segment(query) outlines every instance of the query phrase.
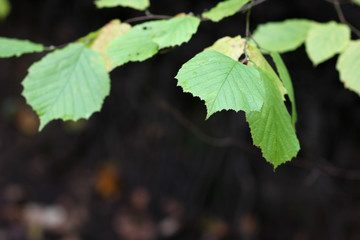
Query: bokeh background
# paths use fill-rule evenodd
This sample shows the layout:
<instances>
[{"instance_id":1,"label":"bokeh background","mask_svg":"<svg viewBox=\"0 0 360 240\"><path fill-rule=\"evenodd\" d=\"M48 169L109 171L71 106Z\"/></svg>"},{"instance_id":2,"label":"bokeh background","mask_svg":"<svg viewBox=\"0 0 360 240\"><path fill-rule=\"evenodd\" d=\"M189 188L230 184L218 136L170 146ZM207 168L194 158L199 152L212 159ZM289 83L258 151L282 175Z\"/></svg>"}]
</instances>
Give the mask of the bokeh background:
<instances>
[{"instance_id":1,"label":"bokeh background","mask_svg":"<svg viewBox=\"0 0 360 240\"><path fill-rule=\"evenodd\" d=\"M174 78L181 65L220 37L245 34L245 15L240 13L219 23L203 22L197 33L189 43L141 63L130 63L111 72L112 87L110 96L106 98L102 111L93 115L89 121L69 122L53 121L42 132L37 133L38 119L21 94L21 83L30 65L44 54L29 54L20 58L0 59L0 240L114 240L189 239L214 240L218 239L311 240L360 239L360 97L344 88L335 69L336 57L314 68L305 53L304 47L283 56L293 79L299 116L297 130L302 149L296 159L274 170L261 156L261 152L253 145L243 112L223 111L205 121L206 109L200 100L182 92ZM144 14L127 8L96 10L92 0L12 0L12 11L9 17L0 23L0 36L28 39L47 45L63 45L99 28L116 17L124 20ZM253 9L251 17L251 30L259 23L283 20L287 18L307 18L322 22L338 19L333 6L329 1L289 0L268 0ZM151 13L173 15L181 12L199 14L215 5L216 0L152 0ZM355 26L360 27L360 7L342 0L345 17Z\"/></svg>"}]
</instances>

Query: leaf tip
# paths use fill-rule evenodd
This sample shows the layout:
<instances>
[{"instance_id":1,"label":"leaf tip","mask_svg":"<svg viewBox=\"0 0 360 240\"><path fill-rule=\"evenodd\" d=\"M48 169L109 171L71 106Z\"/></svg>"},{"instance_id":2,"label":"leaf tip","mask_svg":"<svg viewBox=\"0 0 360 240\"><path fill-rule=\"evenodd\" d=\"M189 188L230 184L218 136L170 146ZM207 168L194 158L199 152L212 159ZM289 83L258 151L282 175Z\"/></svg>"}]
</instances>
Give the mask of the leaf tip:
<instances>
[{"instance_id":1,"label":"leaf tip","mask_svg":"<svg viewBox=\"0 0 360 240\"><path fill-rule=\"evenodd\" d=\"M49 120L45 119L40 117L40 124L38 130L38 132L41 132L49 122Z\"/></svg>"}]
</instances>

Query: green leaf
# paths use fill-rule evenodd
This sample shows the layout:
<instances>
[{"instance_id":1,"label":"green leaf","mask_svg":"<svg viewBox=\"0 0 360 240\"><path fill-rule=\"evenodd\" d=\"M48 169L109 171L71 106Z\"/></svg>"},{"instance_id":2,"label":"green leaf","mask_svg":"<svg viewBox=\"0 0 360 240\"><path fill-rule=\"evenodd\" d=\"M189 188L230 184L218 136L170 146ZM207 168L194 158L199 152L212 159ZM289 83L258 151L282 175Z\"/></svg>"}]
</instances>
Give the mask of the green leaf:
<instances>
[{"instance_id":1,"label":"green leaf","mask_svg":"<svg viewBox=\"0 0 360 240\"><path fill-rule=\"evenodd\" d=\"M120 6L124 7L128 7L133 8L139 10L144 10L148 8L150 4L149 0L96 0L95 3L97 7L97 8L114 7Z\"/></svg>"},{"instance_id":2,"label":"green leaf","mask_svg":"<svg viewBox=\"0 0 360 240\"><path fill-rule=\"evenodd\" d=\"M97 52L101 54L104 59L105 65L108 72L112 71L116 65L108 55L107 52L109 46L115 38L123 35L131 29L131 25L127 23L123 23L118 19L114 19L96 31L91 32L85 36L76 41L84 44L88 47Z\"/></svg>"},{"instance_id":3,"label":"green leaf","mask_svg":"<svg viewBox=\"0 0 360 240\"><path fill-rule=\"evenodd\" d=\"M297 120L297 113L296 109L295 96L294 92L291 78L285 64L284 63L280 55L276 52L271 52L271 56L275 64L280 77L286 89L291 103L292 109L292 122L294 126Z\"/></svg>"},{"instance_id":4,"label":"green leaf","mask_svg":"<svg viewBox=\"0 0 360 240\"><path fill-rule=\"evenodd\" d=\"M153 41L159 45L159 49L181 45L183 43L187 42L191 39L192 35L196 33L197 30L200 23L200 19L196 17L183 15L183 16L175 17L171 19L167 20L162 20L158 21L157 27L153 29ZM146 28L146 23L144 25Z\"/></svg>"},{"instance_id":5,"label":"green leaf","mask_svg":"<svg viewBox=\"0 0 360 240\"><path fill-rule=\"evenodd\" d=\"M340 80L344 83L345 87L354 91L358 94L360 95L360 40L356 40L358 41L352 41L341 55L339 56L336 67L340 74Z\"/></svg>"},{"instance_id":6,"label":"green leaf","mask_svg":"<svg viewBox=\"0 0 360 240\"><path fill-rule=\"evenodd\" d=\"M280 22L270 22L263 24L259 25L254 32L253 37L263 50L279 52L281 53L294 50L301 46L305 41L309 30L313 23L314 22L304 19L290 19Z\"/></svg>"},{"instance_id":7,"label":"green leaf","mask_svg":"<svg viewBox=\"0 0 360 240\"><path fill-rule=\"evenodd\" d=\"M185 92L189 92L205 101L207 109L207 118L217 111L225 110L246 111L259 111L264 103L265 91L263 83L259 73L256 68L247 66L228 57L214 50L206 50L197 55L182 66L176 77L178 80L178 86L181 86Z\"/></svg>"},{"instance_id":8,"label":"green leaf","mask_svg":"<svg viewBox=\"0 0 360 240\"><path fill-rule=\"evenodd\" d=\"M227 36L217 40L213 45L205 49L208 50L215 50L237 61L244 52L245 39L243 39L239 36L237 36L233 38Z\"/></svg>"},{"instance_id":9,"label":"green leaf","mask_svg":"<svg viewBox=\"0 0 360 240\"><path fill-rule=\"evenodd\" d=\"M113 40L108 49L107 53L115 64L119 66L130 61L143 61L151 57L157 53L159 49L179 45L190 40L191 36L196 32L201 20L191 16L180 16L182 17L177 17L167 20L162 20L152 21L137 25L125 34Z\"/></svg>"},{"instance_id":10,"label":"green leaf","mask_svg":"<svg viewBox=\"0 0 360 240\"><path fill-rule=\"evenodd\" d=\"M249 0L226 0L219 3L213 8L209 10L209 11L202 14L203 17L209 19L214 22L217 22L225 18L233 15L239 11L241 7L243 7L247 2L248 4Z\"/></svg>"},{"instance_id":11,"label":"green leaf","mask_svg":"<svg viewBox=\"0 0 360 240\"><path fill-rule=\"evenodd\" d=\"M222 53L227 56L235 60L238 60L240 56L244 53L244 49L245 39L242 39L239 35L233 38L229 37L225 37L218 40L211 46L205 49L208 50L215 50ZM249 66L255 65L267 71L272 74L283 96L287 93L287 92L284 86L273 69L262 54L260 50L256 46L252 44L247 44L247 53L250 58Z\"/></svg>"},{"instance_id":12,"label":"green leaf","mask_svg":"<svg viewBox=\"0 0 360 240\"><path fill-rule=\"evenodd\" d=\"M9 1L7 0L0 0L0 20L5 19L7 17L11 10L11 6Z\"/></svg>"},{"instance_id":13,"label":"green leaf","mask_svg":"<svg viewBox=\"0 0 360 240\"><path fill-rule=\"evenodd\" d=\"M250 127L254 145L258 146L261 148L264 158L269 162L273 164L275 168L296 156L300 148L299 142L296 135L295 130L292 124L290 116L283 101L281 93L273 77L269 72L259 69L259 71L264 80L264 84L266 91L266 98L263 106L260 112L249 112L245 114Z\"/></svg>"},{"instance_id":14,"label":"green leaf","mask_svg":"<svg viewBox=\"0 0 360 240\"><path fill-rule=\"evenodd\" d=\"M153 41L151 36L151 32L144 28L139 25L133 28L129 31L123 35L114 39L110 44L108 48L107 53L116 66L119 66L129 62L143 61L150 58L158 52L158 45Z\"/></svg>"},{"instance_id":15,"label":"green leaf","mask_svg":"<svg viewBox=\"0 0 360 240\"><path fill-rule=\"evenodd\" d=\"M61 50L57 50L49 54L29 68L29 72L23 83L24 90L22 94L40 117L40 131L49 122L54 119L73 120L77 120L81 118L88 118L95 112L100 110L105 97L109 94L110 88L110 80L101 55L91 50L81 43L75 43L69 45Z\"/></svg>"},{"instance_id":16,"label":"green leaf","mask_svg":"<svg viewBox=\"0 0 360 240\"><path fill-rule=\"evenodd\" d=\"M352 2L358 5L360 5L360 0L352 0Z\"/></svg>"},{"instance_id":17,"label":"green leaf","mask_svg":"<svg viewBox=\"0 0 360 240\"><path fill-rule=\"evenodd\" d=\"M2 58L6 58L16 56L18 57L26 53L40 52L44 51L44 47L40 44L38 44L31 42L27 40L23 40L8 38L0 37L0 57Z\"/></svg>"},{"instance_id":18,"label":"green leaf","mask_svg":"<svg viewBox=\"0 0 360 240\"><path fill-rule=\"evenodd\" d=\"M309 31L308 36L306 40L306 51L310 59L315 66L329 59L338 53L344 50L348 44L350 40L351 34L350 28L346 25L337 23L332 21L327 23L318 24L314 24Z\"/></svg>"}]
</instances>

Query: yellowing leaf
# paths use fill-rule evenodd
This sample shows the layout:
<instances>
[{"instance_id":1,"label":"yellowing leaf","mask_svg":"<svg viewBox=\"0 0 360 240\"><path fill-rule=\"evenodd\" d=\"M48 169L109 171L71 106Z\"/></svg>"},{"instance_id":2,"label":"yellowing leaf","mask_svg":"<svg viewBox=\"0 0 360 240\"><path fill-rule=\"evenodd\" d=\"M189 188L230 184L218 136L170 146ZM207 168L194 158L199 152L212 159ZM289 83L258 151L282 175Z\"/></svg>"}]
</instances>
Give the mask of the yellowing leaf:
<instances>
[{"instance_id":1,"label":"yellowing leaf","mask_svg":"<svg viewBox=\"0 0 360 240\"><path fill-rule=\"evenodd\" d=\"M7 17L11 10L11 6L9 1L7 0L0 0L0 20L5 19Z\"/></svg>"},{"instance_id":2,"label":"yellowing leaf","mask_svg":"<svg viewBox=\"0 0 360 240\"><path fill-rule=\"evenodd\" d=\"M119 66L131 61L143 61L151 57L157 53L159 49L180 45L185 42L189 41L193 34L197 31L200 21L197 17L189 16L184 15L166 20L151 21L137 25L123 35L113 40L109 47L107 52L115 64Z\"/></svg>"},{"instance_id":3,"label":"yellowing leaf","mask_svg":"<svg viewBox=\"0 0 360 240\"><path fill-rule=\"evenodd\" d=\"M96 175L95 184L95 188L96 192L102 196L103 198L112 200L118 198L120 195L120 177L118 172L116 168L117 167L113 165L108 163L109 164L105 164L99 168Z\"/></svg>"},{"instance_id":4,"label":"yellowing leaf","mask_svg":"<svg viewBox=\"0 0 360 240\"><path fill-rule=\"evenodd\" d=\"M344 83L345 87L356 92L356 93L360 95L360 40L356 40L358 41L352 41L340 56L339 56L336 67L340 74L340 80Z\"/></svg>"},{"instance_id":5,"label":"yellowing leaf","mask_svg":"<svg viewBox=\"0 0 360 240\"><path fill-rule=\"evenodd\" d=\"M219 3L213 8L208 11L203 13L202 16L215 22L217 22L225 18L233 15L239 11L241 7L243 7L247 2L248 4L249 0L226 0Z\"/></svg>"},{"instance_id":6,"label":"yellowing leaf","mask_svg":"<svg viewBox=\"0 0 360 240\"><path fill-rule=\"evenodd\" d=\"M108 72L110 72L115 66L115 65L111 59L107 54L107 50L110 45L110 44L115 38L120 36L124 34L131 29L130 25L126 23L122 23L118 20L116 19L105 25L100 31L95 39L91 45L91 49L101 54L104 59L105 65Z\"/></svg>"},{"instance_id":7,"label":"yellowing leaf","mask_svg":"<svg viewBox=\"0 0 360 240\"><path fill-rule=\"evenodd\" d=\"M258 67L266 71L271 74L283 97L283 100L285 100L284 96L287 92L286 89L281 81L271 66L262 54L260 50L254 45L248 43L247 48L247 53L251 61L247 64L250 65L250 66L254 64Z\"/></svg>"},{"instance_id":8,"label":"yellowing leaf","mask_svg":"<svg viewBox=\"0 0 360 240\"><path fill-rule=\"evenodd\" d=\"M306 42L306 51L310 59L315 66L329 59L338 53L339 53L345 49L349 42L351 33L350 29L347 25L341 24L334 22L328 22L330 23L315 24L310 28Z\"/></svg>"},{"instance_id":9,"label":"yellowing leaf","mask_svg":"<svg viewBox=\"0 0 360 240\"><path fill-rule=\"evenodd\" d=\"M128 62L143 61L150 58L158 52L158 46L152 39L152 32L148 30L148 26L143 26L141 24L134 27L129 31L123 35L114 39L110 44L108 48L107 53L116 66L120 66Z\"/></svg>"},{"instance_id":10,"label":"yellowing leaf","mask_svg":"<svg viewBox=\"0 0 360 240\"><path fill-rule=\"evenodd\" d=\"M233 38L229 37L224 37L218 40L211 46L205 49L208 50L215 50L237 61L244 52L245 39L243 39L239 36L237 36Z\"/></svg>"}]
</instances>

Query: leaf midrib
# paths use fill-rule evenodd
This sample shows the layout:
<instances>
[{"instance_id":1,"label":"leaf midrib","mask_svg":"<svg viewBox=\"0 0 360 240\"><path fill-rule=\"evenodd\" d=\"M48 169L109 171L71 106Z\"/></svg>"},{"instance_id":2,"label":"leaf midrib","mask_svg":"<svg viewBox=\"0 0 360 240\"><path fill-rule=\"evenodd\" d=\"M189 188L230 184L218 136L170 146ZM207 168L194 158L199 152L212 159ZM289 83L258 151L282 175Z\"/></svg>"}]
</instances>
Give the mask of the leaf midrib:
<instances>
[{"instance_id":1,"label":"leaf midrib","mask_svg":"<svg viewBox=\"0 0 360 240\"><path fill-rule=\"evenodd\" d=\"M216 101L221 90L222 90L223 86L227 80L230 74L231 73L238 62L235 61L233 64L233 65L230 70L227 74L220 87L217 93L215 98L214 99L213 104L212 104L210 112L212 112L214 105L214 104Z\"/></svg>"},{"instance_id":2,"label":"leaf midrib","mask_svg":"<svg viewBox=\"0 0 360 240\"><path fill-rule=\"evenodd\" d=\"M63 85L63 86L61 90L54 101L52 102L50 108L49 106L47 113L43 115L45 116L48 115L48 114L52 109L60 97L61 96L68 85L72 78L72 76L74 73L74 69L78 66L79 62L79 60L82 54L85 49L85 47L83 46L81 46L82 48L77 57L76 56L76 60L74 66L73 66L67 79ZM80 45L79 46L80 48Z\"/></svg>"}]
</instances>

